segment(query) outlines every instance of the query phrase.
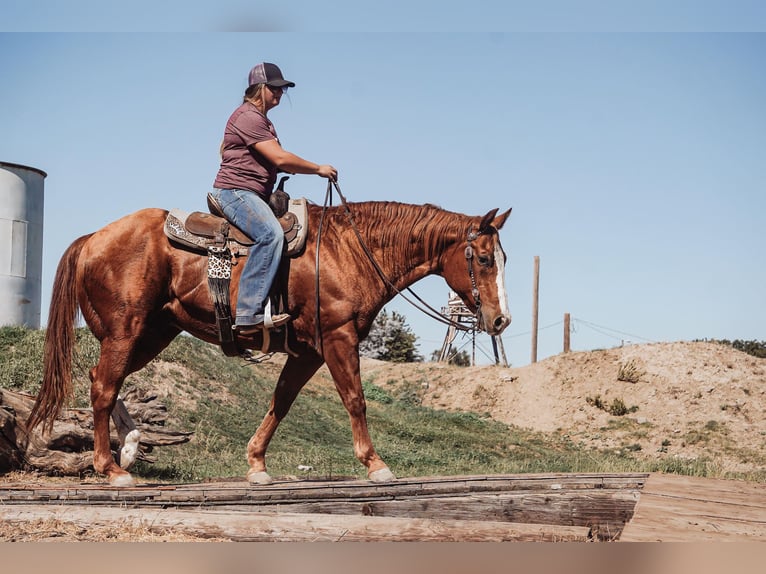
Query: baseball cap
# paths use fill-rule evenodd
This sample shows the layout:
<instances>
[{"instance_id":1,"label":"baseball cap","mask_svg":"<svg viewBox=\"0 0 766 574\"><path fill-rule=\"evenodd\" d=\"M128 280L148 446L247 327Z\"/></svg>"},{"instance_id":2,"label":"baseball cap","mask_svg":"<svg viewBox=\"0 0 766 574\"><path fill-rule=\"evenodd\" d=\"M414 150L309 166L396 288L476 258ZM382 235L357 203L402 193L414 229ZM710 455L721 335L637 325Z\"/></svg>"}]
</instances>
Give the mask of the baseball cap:
<instances>
[{"instance_id":1,"label":"baseball cap","mask_svg":"<svg viewBox=\"0 0 766 574\"><path fill-rule=\"evenodd\" d=\"M290 81L285 80L279 67L272 63L262 62L253 67L249 74L249 85L262 84L266 84L273 87L295 87L295 83Z\"/></svg>"}]
</instances>

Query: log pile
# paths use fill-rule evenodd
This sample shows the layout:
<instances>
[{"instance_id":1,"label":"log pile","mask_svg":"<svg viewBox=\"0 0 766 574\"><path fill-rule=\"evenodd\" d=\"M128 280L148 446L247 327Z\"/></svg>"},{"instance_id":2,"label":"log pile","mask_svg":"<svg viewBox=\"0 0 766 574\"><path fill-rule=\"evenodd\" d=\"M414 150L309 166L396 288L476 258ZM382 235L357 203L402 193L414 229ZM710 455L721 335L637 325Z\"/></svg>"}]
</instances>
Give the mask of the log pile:
<instances>
[{"instance_id":1,"label":"log pile","mask_svg":"<svg viewBox=\"0 0 766 574\"><path fill-rule=\"evenodd\" d=\"M110 516L134 524L151 524L154 528L186 532L194 536L248 541L363 540L386 541L433 540L456 541L553 540L616 540L632 515L647 474L552 474L548 475L507 475L406 478L383 484L360 480L278 480L270 485L252 486L241 478L194 484L149 484L119 488L93 484L0 484L0 521L21 523L49 518L94 525Z\"/></svg>"},{"instance_id":2,"label":"log pile","mask_svg":"<svg viewBox=\"0 0 766 574\"><path fill-rule=\"evenodd\" d=\"M93 437L92 410L83 408L67 408L55 422L51 433L43 433L40 426L30 433L25 426L35 400L34 396L0 388L0 472L18 469L35 470L48 474L77 476L93 470ZM116 424L111 437L112 449L119 454L121 440L128 431L135 427L141 432L138 459L153 463L149 455L155 447L186 443L191 439L193 433L166 429L167 411L165 406L159 403L156 395L132 391L125 398L118 401L113 418Z\"/></svg>"}]
</instances>

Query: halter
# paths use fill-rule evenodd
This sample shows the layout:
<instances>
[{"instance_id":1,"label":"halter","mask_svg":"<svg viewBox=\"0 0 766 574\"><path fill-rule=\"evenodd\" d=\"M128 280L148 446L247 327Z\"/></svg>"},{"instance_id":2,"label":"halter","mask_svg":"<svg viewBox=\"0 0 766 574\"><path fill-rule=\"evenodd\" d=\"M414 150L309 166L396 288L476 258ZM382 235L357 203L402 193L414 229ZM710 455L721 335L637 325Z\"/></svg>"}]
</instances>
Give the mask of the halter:
<instances>
[{"instance_id":1,"label":"halter","mask_svg":"<svg viewBox=\"0 0 766 574\"><path fill-rule=\"evenodd\" d=\"M445 317L408 287L406 289L419 303L414 302L392 283L375 259L374 255L368 247L357 227L352 213L345 197L336 181L329 180L317 235L316 268L315 288L316 292L316 341L321 354L322 352L319 303L319 248L325 212L328 206L332 204L332 188L335 187L345 210L352 228L365 254L384 283L411 305L429 317L458 330L469 332L474 329ZM476 306L476 315L477 324L480 324L481 318L480 310L481 306L479 291L476 284L473 268L473 249L471 243L479 237L480 233L475 232L470 228L467 235L467 245L465 252L472 289L472 293Z\"/></svg>"}]
</instances>

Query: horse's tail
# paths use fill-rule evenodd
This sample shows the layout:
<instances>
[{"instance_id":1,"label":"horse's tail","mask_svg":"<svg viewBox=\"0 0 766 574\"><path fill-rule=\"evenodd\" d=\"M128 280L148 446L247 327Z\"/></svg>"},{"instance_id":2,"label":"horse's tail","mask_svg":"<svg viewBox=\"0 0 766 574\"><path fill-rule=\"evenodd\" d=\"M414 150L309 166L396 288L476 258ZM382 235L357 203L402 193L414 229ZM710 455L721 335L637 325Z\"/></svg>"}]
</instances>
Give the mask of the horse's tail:
<instances>
[{"instance_id":1,"label":"horse's tail","mask_svg":"<svg viewBox=\"0 0 766 574\"><path fill-rule=\"evenodd\" d=\"M36 400L27 422L27 429L30 431L43 422L43 429L51 430L55 418L59 415L65 401L73 396L72 371L73 354L75 339L75 324L78 314L76 271L79 257L85 243L91 235L86 235L74 241L66 251L59 262L54 281L44 345L43 380Z\"/></svg>"}]
</instances>

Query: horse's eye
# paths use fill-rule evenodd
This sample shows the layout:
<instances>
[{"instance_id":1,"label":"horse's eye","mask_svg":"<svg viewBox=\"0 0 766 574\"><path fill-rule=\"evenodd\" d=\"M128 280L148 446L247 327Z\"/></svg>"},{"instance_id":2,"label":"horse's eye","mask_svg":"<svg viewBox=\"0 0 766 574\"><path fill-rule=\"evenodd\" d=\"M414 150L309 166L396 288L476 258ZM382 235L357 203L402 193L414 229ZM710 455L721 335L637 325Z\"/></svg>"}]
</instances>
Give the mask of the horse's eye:
<instances>
[{"instance_id":1,"label":"horse's eye","mask_svg":"<svg viewBox=\"0 0 766 574\"><path fill-rule=\"evenodd\" d=\"M487 267L491 266L491 257L486 255L479 255L478 257L478 261L481 266Z\"/></svg>"}]
</instances>

